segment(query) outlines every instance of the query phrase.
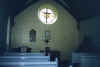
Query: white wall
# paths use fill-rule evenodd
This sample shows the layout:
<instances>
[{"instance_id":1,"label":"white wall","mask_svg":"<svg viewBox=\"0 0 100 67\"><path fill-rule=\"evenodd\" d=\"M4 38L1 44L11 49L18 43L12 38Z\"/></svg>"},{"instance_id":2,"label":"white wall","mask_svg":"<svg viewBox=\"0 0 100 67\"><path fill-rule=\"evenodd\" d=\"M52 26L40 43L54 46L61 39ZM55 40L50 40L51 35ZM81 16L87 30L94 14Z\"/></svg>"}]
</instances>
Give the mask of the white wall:
<instances>
[{"instance_id":1,"label":"white wall","mask_svg":"<svg viewBox=\"0 0 100 67\"><path fill-rule=\"evenodd\" d=\"M68 56L70 56L73 49L74 50L78 45L78 32L76 26L76 20L63 8L58 4L52 1L53 0L48 1L50 0L46 1L48 0L44 1L41 1L32 5L26 9L18 15L15 18L15 24L13 28L12 35L12 47L17 47L21 45L26 45L32 48L34 52L35 51L40 50L44 50L45 46L46 46L43 40L42 40L44 35L44 31L48 29L49 30L51 31L51 39L52 39L49 44L48 46L51 47L52 50L57 50L61 51L62 59L68 59ZM42 23L41 22L38 18L38 9L41 5L46 4L48 4L46 3L50 4L56 8L58 13L58 20L56 21L57 22L51 25L46 25ZM35 29L37 31L36 42L32 43L29 42L29 32L31 29Z\"/></svg>"}]
</instances>

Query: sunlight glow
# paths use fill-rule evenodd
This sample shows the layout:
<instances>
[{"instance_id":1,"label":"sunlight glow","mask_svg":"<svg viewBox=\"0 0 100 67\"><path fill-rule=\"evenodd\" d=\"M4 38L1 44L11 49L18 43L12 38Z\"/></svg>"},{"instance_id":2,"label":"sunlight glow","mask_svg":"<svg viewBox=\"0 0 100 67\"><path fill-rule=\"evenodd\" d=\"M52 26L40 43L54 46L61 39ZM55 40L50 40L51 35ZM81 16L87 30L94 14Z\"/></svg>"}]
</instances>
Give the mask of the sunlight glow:
<instances>
[{"instance_id":1,"label":"sunlight glow","mask_svg":"<svg viewBox=\"0 0 100 67\"><path fill-rule=\"evenodd\" d=\"M52 24L57 20L57 16L56 15L53 11L53 10L47 8L43 8L45 9L40 10L39 15L39 19L40 19L42 23L47 24Z\"/></svg>"}]
</instances>

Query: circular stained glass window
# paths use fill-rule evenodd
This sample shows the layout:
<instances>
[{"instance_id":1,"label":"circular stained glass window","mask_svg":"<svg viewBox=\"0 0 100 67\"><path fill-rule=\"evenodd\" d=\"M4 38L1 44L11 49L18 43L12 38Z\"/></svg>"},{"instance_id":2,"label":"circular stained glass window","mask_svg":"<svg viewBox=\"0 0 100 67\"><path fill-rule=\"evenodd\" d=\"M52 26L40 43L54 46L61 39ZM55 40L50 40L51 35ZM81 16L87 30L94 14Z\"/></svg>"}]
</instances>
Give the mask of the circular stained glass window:
<instances>
[{"instance_id":1,"label":"circular stained glass window","mask_svg":"<svg viewBox=\"0 0 100 67\"><path fill-rule=\"evenodd\" d=\"M42 8L39 12L39 19L40 19L42 23L47 24L51 24L55 23L57 19L57 15L56 11L51 9L45 8L43 10Z\"/></svg>"}]
</instances>

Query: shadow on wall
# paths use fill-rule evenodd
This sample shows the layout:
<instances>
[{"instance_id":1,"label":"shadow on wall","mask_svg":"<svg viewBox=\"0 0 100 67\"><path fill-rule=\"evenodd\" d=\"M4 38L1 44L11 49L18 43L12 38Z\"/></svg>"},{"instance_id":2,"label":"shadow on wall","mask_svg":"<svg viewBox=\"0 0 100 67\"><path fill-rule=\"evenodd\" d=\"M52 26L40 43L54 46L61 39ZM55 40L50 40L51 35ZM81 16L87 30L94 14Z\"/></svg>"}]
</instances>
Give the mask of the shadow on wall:
<instances>
[{"instance_id":1,"label":"shadow on wall","mask_svg":"<svg viewBox=\"0 0 100 67\"><path fill-rule=\"evenodd\" d=\"M98 50L94 48L94 41L92 37L88 35L85 35L82 42L79 47L75 52L88 52L92 53L93 52L97 52Z\"/></svg>"},{"instance_id":2,"label":"shadow on wall","mask_svg":"<svg viewBox=\"0 0 100 67\"><path fill-rule=\"evenodd\" d=\"M80 31L84 34L88 33L88 41L92 43L87 44L90 46L88 47L91 47L93 51L91 51L91 52L95 51L93 52L98 53L100 52L100 30L99 32L100 26L100 16L96 16L94 17L80 21Z\"/></svg>"}]
</instances>

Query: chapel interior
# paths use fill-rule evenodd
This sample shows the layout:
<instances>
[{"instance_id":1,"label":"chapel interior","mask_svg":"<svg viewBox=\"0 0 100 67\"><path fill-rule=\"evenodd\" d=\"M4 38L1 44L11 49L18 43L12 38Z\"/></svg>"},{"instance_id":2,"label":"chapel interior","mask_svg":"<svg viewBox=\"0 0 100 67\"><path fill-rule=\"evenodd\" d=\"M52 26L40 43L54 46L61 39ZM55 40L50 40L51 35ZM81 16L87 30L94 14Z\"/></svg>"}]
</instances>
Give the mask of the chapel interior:
<instances>
[{"instance_id":1,"label":"chapel interior","mask_svg":"<svg viewBox=\"0 0 100 67\"><path fill-rule=\"evenodd\" d=\"M100 5L100 1L98 0L0 0L0 67L99 67L100 65L100 48L99 43L100 45L100 30L99 32L100 24Z\"/></svg>"}]
</instances>

